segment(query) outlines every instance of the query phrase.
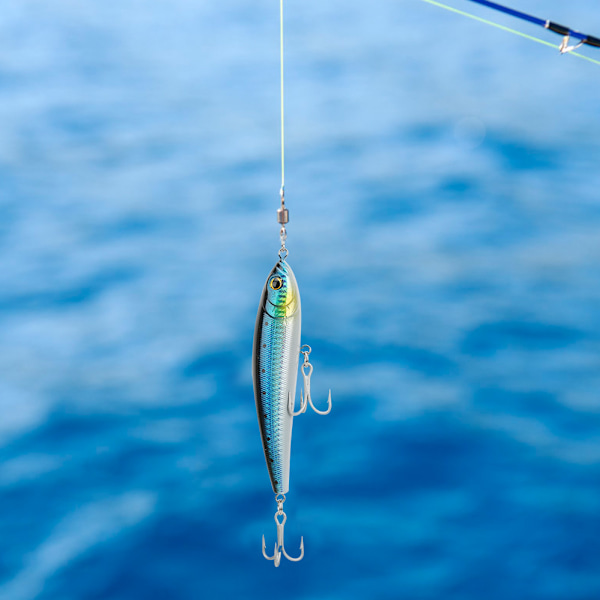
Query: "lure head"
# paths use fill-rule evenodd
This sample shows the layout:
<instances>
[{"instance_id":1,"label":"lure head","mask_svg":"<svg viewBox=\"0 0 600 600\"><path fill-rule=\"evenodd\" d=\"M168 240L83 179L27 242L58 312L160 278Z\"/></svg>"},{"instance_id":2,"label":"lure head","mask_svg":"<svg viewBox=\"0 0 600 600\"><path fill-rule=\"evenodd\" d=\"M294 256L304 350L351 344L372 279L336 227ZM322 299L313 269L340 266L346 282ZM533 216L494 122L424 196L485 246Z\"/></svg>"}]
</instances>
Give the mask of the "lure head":
<instances>
[{"instance_id":1,"label":"lure head","mask_svg":"<svg viewBox=\"0 0 600 600\"><path fill-rule=\"evenodd\" d=\"M271 272L265 284L264 296L265 300L265 311L272 317L277 318L290 317L298 311L300 306L300 298L298 286L295 277L291 268L282 258L275 266Z\"/></svg>"}]
</instances>

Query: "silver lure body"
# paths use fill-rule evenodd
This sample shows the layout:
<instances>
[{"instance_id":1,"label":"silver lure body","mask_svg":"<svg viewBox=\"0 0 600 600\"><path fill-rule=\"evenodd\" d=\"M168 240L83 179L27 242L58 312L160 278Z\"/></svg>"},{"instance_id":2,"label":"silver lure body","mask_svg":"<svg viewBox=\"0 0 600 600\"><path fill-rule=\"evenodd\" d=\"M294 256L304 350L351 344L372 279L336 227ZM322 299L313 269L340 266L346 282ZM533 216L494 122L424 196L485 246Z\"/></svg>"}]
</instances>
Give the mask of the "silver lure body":
<instances>
[{"instance_id":1,"label":"silver lure body","mask_svg":"<svg viewBox=\"0 0 600 600\"><path fill-rule=\"evenodd\" d=\"M272 270L264 286L257 314L254 337L252 367L255 400L263 447L271 484L275 494L286 494L289 489L290 458L293 415L289 409L289 401L295 399L301 331L301 304L298 286L291 267L281 258Z\"/></svg>"}]
</instances>

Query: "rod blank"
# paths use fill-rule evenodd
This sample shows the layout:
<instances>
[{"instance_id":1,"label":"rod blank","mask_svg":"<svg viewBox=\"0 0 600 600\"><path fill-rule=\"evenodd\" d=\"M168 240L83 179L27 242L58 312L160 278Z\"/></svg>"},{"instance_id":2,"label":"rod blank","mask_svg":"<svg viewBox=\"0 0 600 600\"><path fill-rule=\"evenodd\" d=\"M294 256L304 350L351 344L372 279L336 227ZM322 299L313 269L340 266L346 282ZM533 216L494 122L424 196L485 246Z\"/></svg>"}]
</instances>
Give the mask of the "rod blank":
<instances>
[{"instance_id":1,"label":"rod blank","mask_svg":"<svg viewBox=\"0 0 600 600\"><path fill-rule=\"evenodd\" d=\"M553 32L563 36L568 36L579 40L583 43L596 47L600 47L600 38L582 33L551 21L542 19L488 0L470 0L470 1L490 8L531 23L541 26Z\"/></svg>"}]
</instances>

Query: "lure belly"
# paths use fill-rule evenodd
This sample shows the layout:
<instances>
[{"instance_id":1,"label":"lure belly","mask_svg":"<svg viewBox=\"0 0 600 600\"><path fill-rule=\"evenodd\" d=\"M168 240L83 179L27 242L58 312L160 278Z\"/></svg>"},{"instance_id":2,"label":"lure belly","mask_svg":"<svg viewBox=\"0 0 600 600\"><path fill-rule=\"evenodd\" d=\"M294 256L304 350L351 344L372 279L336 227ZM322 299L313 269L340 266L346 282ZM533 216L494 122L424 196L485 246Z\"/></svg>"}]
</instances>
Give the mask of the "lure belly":
<instances>
[{"instance_id":1,"label":"lure belly","mask_svg":"<svg viewBox=\"0 0 600 600\"><path fill-rule=\"evenodd\" d=\"M295 397L301 334L301 304L298 286L291 267L281 258L272 270L265 284L259 305L255 328L253 350L253 379L255 400L265 458L274 494L286 494L289 489L290 459L293 418L293 404Z\"/></svg>"}]
</instances>

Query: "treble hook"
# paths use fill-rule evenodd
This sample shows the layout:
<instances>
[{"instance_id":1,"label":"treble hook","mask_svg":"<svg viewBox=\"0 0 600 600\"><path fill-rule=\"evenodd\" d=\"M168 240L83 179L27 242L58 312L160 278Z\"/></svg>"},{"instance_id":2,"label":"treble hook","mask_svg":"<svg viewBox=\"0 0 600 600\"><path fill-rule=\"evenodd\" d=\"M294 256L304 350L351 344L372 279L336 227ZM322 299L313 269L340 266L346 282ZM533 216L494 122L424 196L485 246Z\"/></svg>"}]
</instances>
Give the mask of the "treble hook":
<instances>
[{"instance_id":1,"label":"treble hook","mask_svg":"<svg viewBox=\"0 0 600 600\"><path fill-rule=\"evenodd\" d=\"M292 416L296 416L306 411L308 404L312 407L313 411L320 415L326 415L330 413L332 407L331 390L329 390L328 403L328 409L323 411L317 409L312 401L311 394L310 380L313 371L313 367L308 358L312 348L306 344L301 347L300 351L304 356L304 361L301 368L304 382L304 395L301 389L301 406L298 412L294 412L294 403L290 392L288 400L289 411ZM302 349L306 347L306 351Z\"/></svg>"},{"instance_id":2,"label":"treble hook","mask_svg":"<svg viewBox=\"0 0 600 600\"><path fill-rule=\"evenodd\" d=\"M266 553L266 544L264 534L262 537L262 552L264 557L268 560L274 560L274 567L278 567L280 563L282 554L290 561L297 562L303 559L304 553L303 537L301 537L300 550L301 552L299 557L295 558L288 555L284 546L284 527L287 517L283 510L283 503L286 497L282 494L282 498L276 497L278 505L278 509L274 517L277 527L277 541L274 548L274 554L270 558ZM281 523L278 518L278 517L281 517Z\"/></svg>"}]
</instances>

